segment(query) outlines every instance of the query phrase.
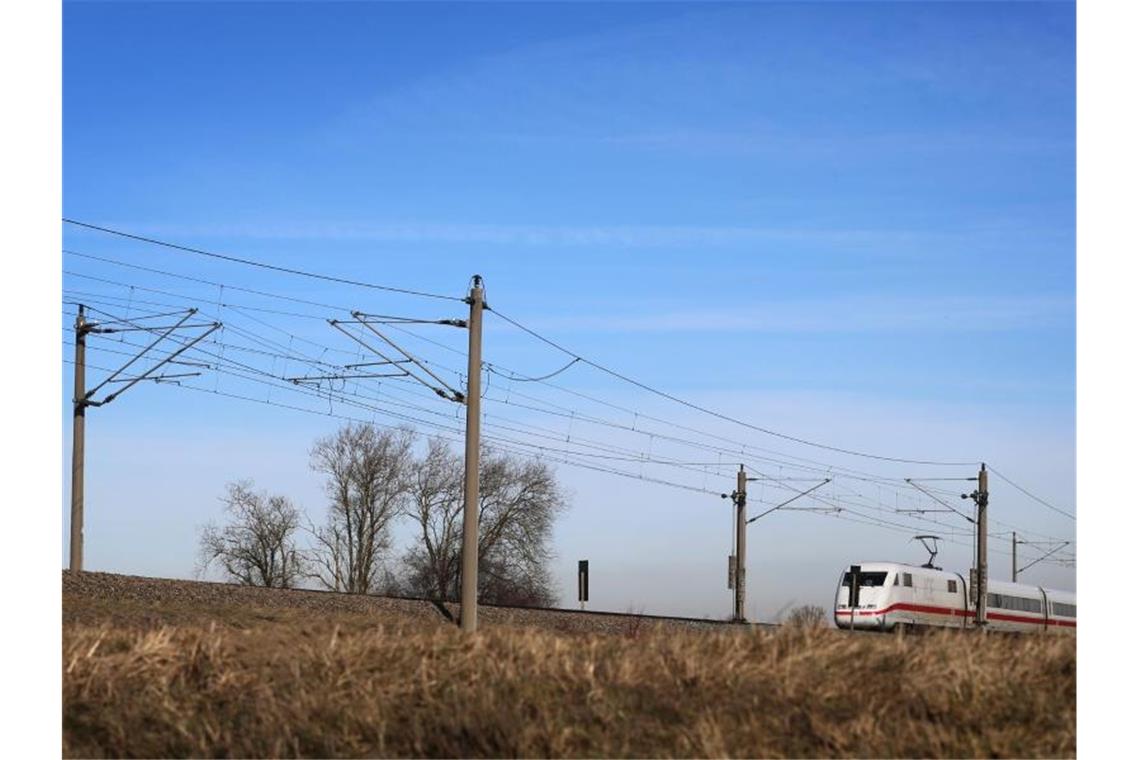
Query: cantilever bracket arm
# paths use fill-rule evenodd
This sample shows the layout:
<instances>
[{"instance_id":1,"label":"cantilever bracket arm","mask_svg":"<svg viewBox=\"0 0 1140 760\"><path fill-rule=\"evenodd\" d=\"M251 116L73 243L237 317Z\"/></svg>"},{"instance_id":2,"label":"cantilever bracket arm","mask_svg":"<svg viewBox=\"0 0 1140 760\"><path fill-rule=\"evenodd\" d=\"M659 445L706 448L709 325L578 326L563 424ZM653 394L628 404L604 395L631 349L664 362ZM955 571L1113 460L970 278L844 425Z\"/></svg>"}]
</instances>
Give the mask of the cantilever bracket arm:
<instances>
[{"instance_id":1,"label":"cantilever bracket arm","mask_svg":"<svg viewBox=\"0 0 1140 760\"><path fill-rule=\"evenodd\" d=\"M1051 556L1066 546L1067 546L1072 542L1065 541L1050 551L1021 568L1017 569L1018 574L1028 569L1034 565Z\"/></svg>"},{"instance_id":2,"label":"cantilever bracket arm","mask_svg":"<svg viewBox=\"0 0 1140 760\"><path fill-rule=\"evenodd\" d=\"M830 482L832 478L827 478L814 486L801 492L781 503L747 520L746 525L754 522L764 516L782 508L802 497L807 495Z\"/></svg>"},{"instance_id":3,"label":"cantilever bracket arm","mask_svg":"<svg viewBox=\"0 0 1140 760\"><path fill-rule=\"evenodd\" d=\"M407 359L437 382L445 389L452 393L452 400L458 400L459 393L453 389L442 379L411 354L378 330L370 323L364 320L360 312L352 312L352 316L374 334L400 353ZM446 393L441 393L436 389L436 393L448 399Z\"/></svg>"},{"instance_id":4,"label":"cantilever bracket arm","mask_svg":"<svg viewBox=\"0 0 1140 760\"><path fill-rule=\"evenodd\" d=\"M965 514L917 483L911 478L904 478L905 482L921 492L925 494L938 503L948 508L952 512L972 523L976 522L975 519Z\"/></svg>"},{"instance_id":5,"label":"cantilever bracket arm","mask_svg":"<svg viewBox=\"0 0 1140 760\"><path fill-rule=\"evenodd\" d=\"M132 379L122 388L109 395L101 401L84 400L86 405L97 407L109 403L142 380L153 379L152 374L164 365L171 362L178 356L195 345L222 326L221 322L215 322L204 332L158 363L141 375ZM109 378L97 388L113 380ZM95 391L93 390L88 393L88 397ZM139 354L138 358L144 354Z\"/></svg>"},{"instance_id":6,"label":"cantilever bracket arm","mask_svg":"<svg viewBox=\"0 0 1140 760\"><path fill-rule=\"evenodd\" d=\"M89 399L105 385L112 381L172 333L184 325L187 320L196 313L197 309L188 309L182 319L173 325L160 328L155 328L164 330L157 338L99 384L85 393L84 398L79 402L94 406L109 402L117 394L113 394L102 402L98 403L90 402ZM124 387L119 393L126 389ZM100 330L106 333L107 330Z\"/></svg>"},{"instance_id":7,"label":"cantilever bracket arm","mask_svg":"<svg viewBox=\"0 0 1140 760\"><path fill-rule=\"evenodd\" d=\"M327 320L330 325L363 347L382 358L385 363L395 366L402 371L404 375L413 379L427 387L442 398L460 403L466 402L464 394L452 388L418 360L375 328L372 324L368 323L360 312L352 312L355 321L401 353L406 358L402 360L394 360L379 349L348 331L342 326L350 323L332 319ZM444 387L439 387L435 385L409 370L399 366L410 362Z\"/></svg>"}]
</instances>

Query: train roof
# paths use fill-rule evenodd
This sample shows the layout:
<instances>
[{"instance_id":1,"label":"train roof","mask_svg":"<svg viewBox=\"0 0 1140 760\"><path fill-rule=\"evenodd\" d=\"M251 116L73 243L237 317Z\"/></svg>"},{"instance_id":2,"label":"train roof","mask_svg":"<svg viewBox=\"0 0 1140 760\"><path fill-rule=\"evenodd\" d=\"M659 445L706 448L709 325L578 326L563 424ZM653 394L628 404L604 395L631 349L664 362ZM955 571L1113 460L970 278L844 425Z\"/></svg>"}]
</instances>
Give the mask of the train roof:
<instances>
[{"instance_id":1,"label":"train roof","mask_svg":"<svg viewBox=\"0 0 1140 760\"><path fill-rule=\"evenodd\" d=\"M1075 592L1044 587L1035 584L1015 583L991 579L987 582L987 590L992 593L1016 594L1021 593L1033 593L1043 589L1052 599L1060 601L1075 601L1076 596Z\"/></svg>"},{"instance_id":2,"label":"train roof","mask_svg":"<svg viewBox=\"0 0 1140 760\"><path fill-rule=\"evenodd\" d=\"M1055 589L1039 586L1035 584L1017 583L997 580L991 577L987 584L987 589L990 593L1021 594L1035 593L1039 590L1044 590L1053 600L1076 603L1076 591ZM969 583L968 573L959 574L955 571L928 567L895 561L869 561L858 563L852 563L860 566L862 570L874 572L888 571L897 568L906 568L910 571L939 574L955 578L962 577ZM850 566L843 571L848 570Z\"/></svg>"},{"instance_id":3,"label":"train roof","mask_svg":"<svg viewBox=\"0 0 1140 760\"><path fill-rule=\"evenodd\" d=\"M957 573L938 568L934 568L894 561L868 561L870 562L854 563L851 564L858 564L863 570L880 571L893 569L899 567L903 567L914 570L937 573L942 573L957 577Z\"/></svg>"}]
</instances>

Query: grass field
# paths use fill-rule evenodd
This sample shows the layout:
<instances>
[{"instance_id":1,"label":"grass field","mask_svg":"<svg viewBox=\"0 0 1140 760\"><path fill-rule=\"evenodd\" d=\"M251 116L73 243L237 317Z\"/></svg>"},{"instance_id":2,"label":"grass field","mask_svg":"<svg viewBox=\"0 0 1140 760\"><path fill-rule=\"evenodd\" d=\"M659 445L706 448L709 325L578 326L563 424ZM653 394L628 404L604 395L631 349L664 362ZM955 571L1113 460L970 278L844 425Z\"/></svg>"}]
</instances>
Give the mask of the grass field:
<instances>
[{"instance_id":1,"label":"grass field","mask_svg":"<svg viewBox=\"0 0 1140 760\"><path fill-rule=\"evenodd\" d=\"M363 612L209 604L202 598L139 602L87 598L65 584L63 647L64 753L68 756L491 756L1004 757L1075 756L1076 658L1073 638L949 635L902 637L821 631L683 630L631 623L610 633L570 633L534 626L491 625L473 637L433 621Z\"/></svg>"}]
</instances>

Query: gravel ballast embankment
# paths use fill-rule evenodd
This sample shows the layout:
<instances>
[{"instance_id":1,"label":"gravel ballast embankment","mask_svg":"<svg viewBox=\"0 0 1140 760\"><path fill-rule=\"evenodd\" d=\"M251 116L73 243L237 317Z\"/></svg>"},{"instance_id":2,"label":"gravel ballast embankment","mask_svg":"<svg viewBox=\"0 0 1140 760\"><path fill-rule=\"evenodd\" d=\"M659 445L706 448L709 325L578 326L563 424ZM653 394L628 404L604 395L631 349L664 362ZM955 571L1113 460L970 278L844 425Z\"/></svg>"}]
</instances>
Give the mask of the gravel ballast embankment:
<instances>
[{"instance_id":1,"label":"gravel ballast embankment","mask_svg":"<svg viewBox=\"0 0 1140 760\"><path fill-rule=\"evenodd\" d=\"M459 605L414 599L296 589L271 589L210 582L153 578L97 572L73 572L63 571L63 623L131 622L158 625L216 618L225 620L235 612L246 618L272 620L274 612L325 617L341 615L375 617L377 623L422 625L430 627L454 625L459 615ZM532 627L570 633L605 633L626 634L653 627L724 630L731 627L720 621L613 613L507 607L479 605L480 626Z\"/></svg>"}]
</instances>

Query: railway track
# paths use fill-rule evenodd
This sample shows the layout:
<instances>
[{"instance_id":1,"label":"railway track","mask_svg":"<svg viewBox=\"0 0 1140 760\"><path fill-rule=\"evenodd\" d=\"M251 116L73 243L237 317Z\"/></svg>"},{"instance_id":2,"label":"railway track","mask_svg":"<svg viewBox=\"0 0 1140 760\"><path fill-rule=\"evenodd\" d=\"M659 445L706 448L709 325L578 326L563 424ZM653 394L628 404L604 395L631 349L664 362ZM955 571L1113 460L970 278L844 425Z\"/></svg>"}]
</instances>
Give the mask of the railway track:
<instances>
[{"instance_id":1,"label":"railway track","mask_svg":"<svg viewBox=\"0 0 1140 760\"><path fill-rule=\"evenodd\" d=\"M364 614L434 625L456 624L460 605L419 597L347 593L316 589L269 589L228 583L157 578L94 572L74 573L66 570L62 572L64 620L96 620L99 614L121 616L135 615L153 622L208 616L224 609L239 610L259 609L307 611L320 614ZM480 604L480 622L485 625L529 626L569 632L629 633L643 628L660 626L682 629L753 629L775 627L770 624L744 623L714 619L613 611L531 607L495 604Z\"/></svg>"}]
</instances>

